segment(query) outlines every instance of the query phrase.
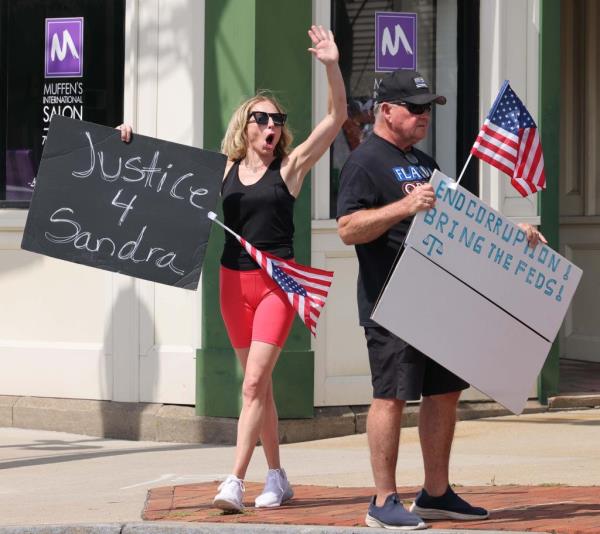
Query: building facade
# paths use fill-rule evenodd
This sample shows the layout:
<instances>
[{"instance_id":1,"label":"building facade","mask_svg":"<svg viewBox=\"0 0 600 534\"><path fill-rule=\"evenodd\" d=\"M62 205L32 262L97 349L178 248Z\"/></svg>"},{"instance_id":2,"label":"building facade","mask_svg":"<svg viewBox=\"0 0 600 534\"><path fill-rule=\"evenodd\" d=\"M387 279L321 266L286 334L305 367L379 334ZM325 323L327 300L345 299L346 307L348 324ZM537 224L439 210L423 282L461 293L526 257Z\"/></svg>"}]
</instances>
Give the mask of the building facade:
<instances>
[{"instance_id":1,"label":"building facade","mask_svg":"<svg viewBox=\"0 0 600 534\"><path fill-rule=\"evenodd\" d=\"M0 395L71 398L195 405L198 414L234 417L238 414L241 373L227 339L218 306L218 263L223 231L213 230L198 291L191 292L28 253L20 249L36 169L50 115L59 113L111 125L128 121L138 133L216 151L234 106L260 88L273 89L288 110L295 139L302 140L327 109L325 70L311 59L306 31L312 22L335 29L349 101L350 120L328 153L317 164L296 205L296 254L298 261L333 270L337 275L315 339L297 321L276 370L276 392L283 417L311 417L314 407L369 404L371 389L365 341L357 320L355 291L357 263L353 248L344 246L337 236L334 208L339 170L346 156L369 129L369 97L384 72L375 68L375 12L415 13L416 66L450 102L437 110L425 149L437 159L444 173L454 177L460 172L479 128L503 80L508 79L540 126L549 188L543 194L522 199L499 170L473 160L462 183L513 221L540 224L551 245L584 269L584 276L561 332L532 394L544 400L558 391L560 357L600 362L599 287L600 238L599 75L597 56L600 9L593 0L443 0L118 0L28 1L7 0L1 8L0 33L3 66L8 74L0 90L5 105L0 113L5 174L0 180L0 337ZM43 60L54 45L46 43L48 20L82 19L82 51L64 39L55 45L54 54L72 55L71 44L83 62L82 75L48 73ZM35 61L26 62L19 55L26 26L36 35L27 42ZM484 398L470 389L463 398Z\"/></svg>"}]
</instances>

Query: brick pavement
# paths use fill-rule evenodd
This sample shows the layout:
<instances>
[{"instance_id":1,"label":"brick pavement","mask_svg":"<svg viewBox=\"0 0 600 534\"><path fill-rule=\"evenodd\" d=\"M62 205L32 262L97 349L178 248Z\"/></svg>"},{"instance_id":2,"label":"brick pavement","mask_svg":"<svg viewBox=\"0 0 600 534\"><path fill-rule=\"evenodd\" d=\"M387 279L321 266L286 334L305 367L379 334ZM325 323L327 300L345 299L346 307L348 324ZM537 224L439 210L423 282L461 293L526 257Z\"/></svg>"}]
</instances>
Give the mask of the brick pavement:
<instances>
[{"instance_id":1,"label":"brick pavement","mask_svg":"<svg viewBox=\"0 0 600 534\"><path fill-rule=\"evenodd\" d=\"M243 514L225 514L211 507L212 499L216 493L218 482L154 488L150 490L141 517L149 521L167 520L172 521L240 523L263 523L309 525L364 526L364 516L373 488L347 488L303 485L294 486L295 496L289 503L277 509L256 509L252 507L254 499L262 489L262 483L247 483L244 502L248 507ZM490 510L492 516L486 521L461 522L445 521L429 521L430 526L437 528L455 528L481 530L501 530L551 532L557 534L600 534L600 486L511 486L458 487L456 491L475 505L484 506ZM407 505L411 502L419 488L405 488L400 489L399 494Z\"/></svg>"}]
</instances>

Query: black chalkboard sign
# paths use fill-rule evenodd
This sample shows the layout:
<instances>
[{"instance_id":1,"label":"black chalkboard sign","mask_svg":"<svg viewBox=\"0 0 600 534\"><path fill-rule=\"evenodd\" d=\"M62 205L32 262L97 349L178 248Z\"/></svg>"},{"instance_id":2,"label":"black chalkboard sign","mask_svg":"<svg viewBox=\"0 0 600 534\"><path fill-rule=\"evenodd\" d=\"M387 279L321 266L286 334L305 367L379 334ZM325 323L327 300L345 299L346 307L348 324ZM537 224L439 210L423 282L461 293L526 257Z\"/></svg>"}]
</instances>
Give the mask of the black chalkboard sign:
<instances>
[{"instance_id":1,"label":"black chalkboard sign","mask_svg":"<svg viewBox=\"0 0 600 534\"><path fill-rule=\"evenodd\" d=\"M55 115L52 120L42 156L21 247L26 250L65 260L187 289L196 289L212 223L206 214L215 208L226 162L225 155L135 134L128 145L120 140L120 132L113 128Z\"/></svg>"}]
</instances>

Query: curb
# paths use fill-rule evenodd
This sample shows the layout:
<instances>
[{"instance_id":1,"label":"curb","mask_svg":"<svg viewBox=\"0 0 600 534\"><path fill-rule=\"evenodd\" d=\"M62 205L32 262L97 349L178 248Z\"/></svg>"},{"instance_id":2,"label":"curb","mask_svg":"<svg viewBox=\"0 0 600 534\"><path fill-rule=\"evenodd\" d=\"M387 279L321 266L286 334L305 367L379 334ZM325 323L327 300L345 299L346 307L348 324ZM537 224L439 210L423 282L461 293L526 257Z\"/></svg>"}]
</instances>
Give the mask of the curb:
<instances>
[{"instance_id":1,"label":"curb","mask_svg":"<svg viewBox=\"0 0 600 534\"><path fill-rule=\"evenodd\" d=\"M570 395L562 395L548 398L548 408L553 410L558 409L594 408L600 406L600 394L596 393L592 394L584 394Z\"/></svg>"},{"instance_id":2,"label":"curb","mask_svg":"<svg viewBox=\"0 0 600 534\"><path fill-rule=\"evenodd\" d=\"M202 443L232 445L236 442L237 418L198 416L192 406L169 405L146 403L131 403L77 399L66 399L31 397L0 396L0 427L10 427L63 432L115 439L198 444ZM338 437L366 432L367 406L320 407L314 409L314 417L309 419L283 419L279 421L280 443L293 443ZM510 411L495 402L477 401L465 401L458 404L457 420L468 420L509 415ZM418 404L410 404L403 411L402 427L412 427L418 424ZM544 413L548 408L535 401L529 401L523 413Z\"/></svg>"},{"instance_id":3,"label":"curb","mask_svg":"<svg viewBox=\"0 0 600 534\"><path fill-rule=\"evenodd\" d=\"M220 523L213 523L191 524L172 522L148 523L135 522L137 523L50 525L14 526L0 526L0 534L164 534L222 534L224 525ZM332 527L301 525L234 524L233 524L227 524L227 534L356 534L388 534L389 530L381 528L361 527ZM515 531L508 531L448 529L428 529L426 533L437 534L548 534L542 533Z\"/></svg>"}]
</instances>

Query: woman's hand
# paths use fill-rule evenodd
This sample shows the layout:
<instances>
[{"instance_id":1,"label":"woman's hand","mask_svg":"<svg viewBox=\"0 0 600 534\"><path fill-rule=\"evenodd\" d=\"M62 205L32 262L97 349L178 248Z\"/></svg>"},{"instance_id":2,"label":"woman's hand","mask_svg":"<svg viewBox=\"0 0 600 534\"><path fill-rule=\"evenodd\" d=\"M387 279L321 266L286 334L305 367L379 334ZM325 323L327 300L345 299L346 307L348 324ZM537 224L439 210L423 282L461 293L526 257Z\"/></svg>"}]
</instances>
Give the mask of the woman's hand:
<instances>
[{"instance_id":1,"label":"woman's hand","mask_svg":"<svg viewBox=\"0 0 600 534\"><path fill-rule=\"evenodd\" d=\"M333 34L330 30L326 30L321 26L312 25L308 32L313 44L313 48L308 49L315 57L325 65L337 63L339 59L339 53Z\"/></svg>"},{"instance_id":2,"label":"woman's hand","mask_svg":"<svg viewBox=\"0 0 600 534\"><path fill-rule=\"evenodd\" d=\"M124 142L129 143L131 140L132 135L133 131L131 125L127 124L122 124L118 126L115 128L121 131L121 140Z\"/></svg>"},{"instance_id":3,"label":"woman's hand","mask_svg":"<svg viewBox=\"0 0 600 534\"><path fill-rule=\"evenodd\" d=\"M525 223L519 223L517 226L523 230L526 234L527 240L530 247L533 248L541 241L542 243L547 244L547 241L543 234L533 226L529 224Z\"/></svg>"}]
</instances>

